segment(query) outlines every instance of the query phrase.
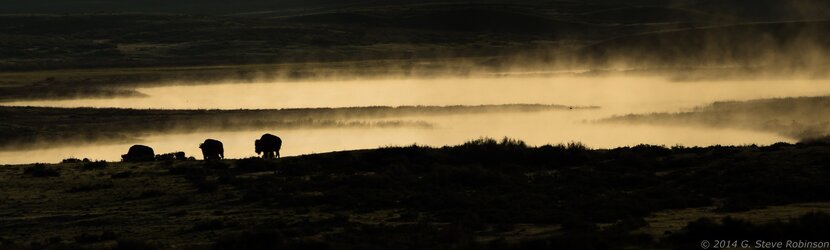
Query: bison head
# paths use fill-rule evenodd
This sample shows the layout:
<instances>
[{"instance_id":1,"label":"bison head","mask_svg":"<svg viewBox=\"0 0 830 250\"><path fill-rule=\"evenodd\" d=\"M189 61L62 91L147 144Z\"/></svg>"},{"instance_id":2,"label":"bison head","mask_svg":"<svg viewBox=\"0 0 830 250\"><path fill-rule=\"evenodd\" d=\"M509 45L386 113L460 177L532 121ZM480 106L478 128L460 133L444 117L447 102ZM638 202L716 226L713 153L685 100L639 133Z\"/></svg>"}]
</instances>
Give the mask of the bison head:
<instances>
[{"instance_id":1,"label":"bison head","mask_svg":"<svg viewBox=\"0 0 830 250\"><path fill-rule=\"evenodd\" d=\"M255 140L255 151L258 155L265 150L262 149L262 144L260 140L256 139L258 140Z\"/></svg>"}]
</instances>

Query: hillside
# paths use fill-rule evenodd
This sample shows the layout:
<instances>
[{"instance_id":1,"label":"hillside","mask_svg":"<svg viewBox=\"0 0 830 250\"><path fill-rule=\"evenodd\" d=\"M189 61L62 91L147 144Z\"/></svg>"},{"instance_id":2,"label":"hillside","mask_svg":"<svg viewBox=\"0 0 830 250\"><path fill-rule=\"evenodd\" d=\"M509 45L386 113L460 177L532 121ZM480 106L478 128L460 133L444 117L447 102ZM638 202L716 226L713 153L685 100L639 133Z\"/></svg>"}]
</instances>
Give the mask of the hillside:
<instances>
[{"instance_id":1,"label":"hillside","mask_svg":"<svg viewBox=\"0 0 830 250\"><path fill-rule=\"evenodd\" d=\"M706 45L723 49L744 47L752 44L750 39L771 36L772 41L794 37L791 33L812 27L809 21L828 20L830 16L823 15L830 7L826 1L754 1L732 1L704 4L697 1L634 1L521 1L517 2L487 1L468 2L462 1L276 1L252 1L232 2L194 0L157 4L149 0L105 2L69 1L60 4L35 1L12 1L1 4L6 13L0 16L0 69L13 70L131 66L215 65L267 63L355 61L385 59L425 59L471 57L499 57L501 62L511 62L514 57L530 61L526 64L547 63L569 63L577 59L604 62L604 58L581 52L582 47L617 49L624 55L636 54L645 49L660 48L654 52L663 58L649 63L662 65L679 55L665 51L680 46L691 55L701 50L700 45L681 46L685 38L709 37L694 34L710 27L744 25L756 23L789 23L787 27L754 25L749 29L741 28L739 33L725 31L716 33L718 39ZM823 48L826 44L821 32L802 34L802 38ZM746 48L785 53L765 44ZM668 62L687 65L689 58L677 58ZM666 41L658 45L641 39ZM678 30L692 33L678 37Z\"/></svg>"}]
</instances>

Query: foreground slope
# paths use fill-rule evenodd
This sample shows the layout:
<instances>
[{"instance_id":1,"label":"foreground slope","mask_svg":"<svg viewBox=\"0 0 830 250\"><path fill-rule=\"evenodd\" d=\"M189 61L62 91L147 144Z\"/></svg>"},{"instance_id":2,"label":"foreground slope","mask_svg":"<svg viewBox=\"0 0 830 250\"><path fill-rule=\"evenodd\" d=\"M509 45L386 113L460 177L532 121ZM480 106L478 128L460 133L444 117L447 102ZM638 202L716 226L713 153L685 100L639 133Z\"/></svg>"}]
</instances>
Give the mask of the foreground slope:
<instances>
[{"instance_id":1,"label":"foreground slope","mask_svg":"<svg viewBox=\"0 0 830 250\"><path fill-rule=\"evenodd\" d=\"M797 237L803 240L826 240L830 216L815 211L829 212L830 145L819 143L790 145L690 148L668 148L649 146L592 151L579 144L527 148L521 141L484 139L453 147L433 148L413 146L299 156L270 161L256 159L135 163L68 163L56 165L9 166L0 168L0 199L0 247L38 248L72 246L96 249L136 247L246 249L264 248L379 249L394 247L409 249L575 247L605 249L631 246L641 248L694 248L708 232L722 232L719 237L765 238L776 228L775 237ZM696 219L729 215L742 219L725 219L723 223ZM740 230L729 229L740 224Z\"/></svg>"}]
</instances>

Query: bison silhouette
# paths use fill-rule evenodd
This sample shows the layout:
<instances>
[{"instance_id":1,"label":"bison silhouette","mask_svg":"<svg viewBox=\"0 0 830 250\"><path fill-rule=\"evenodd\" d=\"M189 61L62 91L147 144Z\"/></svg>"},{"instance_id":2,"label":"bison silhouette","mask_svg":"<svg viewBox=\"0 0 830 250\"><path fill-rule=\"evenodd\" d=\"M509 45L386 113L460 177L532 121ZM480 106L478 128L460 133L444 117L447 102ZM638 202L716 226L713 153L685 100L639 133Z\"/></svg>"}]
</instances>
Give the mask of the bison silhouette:
<instances>
[{"instance_id":1,"label":"bison silhouette","mask_svg":"<svg viewBox=\"0 0 830 250\"><path fill-rule=\"evenodd\" d=\"M202 151L203 156L205 160L218 160L224 158L224 150L222 142L214 139L206 139L199 147Z\"/></svg>"},{"instance_id":2,"label":"bison silhouette","mask_svg":"<svg viewBox=\"0 0 830 250\"><path fill-rule=\"evenodd\" d=\"M262 158L280 158L279 150L281 149L282 140L277 136L271 134L265 133L267 134L262 135L260 139L255 141L255 151L258 155L262 152Z\"/></svg>"},{"instance_id":3,"label":"bison silhouette","mask_svg":"<svg viewBox=\"0 0 830 250\"><path fill-rule=\"evenodd\" d=\"M135 162L154 161L155 156L154 152L152 148L144 145L132 145L129 149L127 154L122 155L122 160L125 162Z\"/></svg>"}]
</instances>

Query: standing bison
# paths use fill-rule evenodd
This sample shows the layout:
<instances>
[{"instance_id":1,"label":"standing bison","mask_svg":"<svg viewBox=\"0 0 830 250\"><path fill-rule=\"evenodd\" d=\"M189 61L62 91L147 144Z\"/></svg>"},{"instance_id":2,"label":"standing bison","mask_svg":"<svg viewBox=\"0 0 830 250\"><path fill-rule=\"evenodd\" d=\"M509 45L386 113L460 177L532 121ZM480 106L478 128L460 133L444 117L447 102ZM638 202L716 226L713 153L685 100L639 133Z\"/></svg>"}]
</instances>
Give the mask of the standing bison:
<instances>
[{"instance_id":1,"label":"standing bison","mask_svg":"<svg viewBox=\"0 0 830 250\"><path fill-rule=\"evenodd\" d=\"M202 151L204 159L207 160L218 160L224 158L224 151L222 142L212 139L206 139L199 147Z\"/></svg>"},{"instance_id":2,"label":"standing bison","mask_svg":"<svg viewBox=\"0 0 830 250\"><path fill-rule=\"evenodd\" d=\"M122 160L125 162L135 162L154 161L155 155L153 149L147 146L143 145L132 145L129 149L127 154L122 155Z\"/></svg>"},{"instance_id":3,"label":"standing bison","mask_svg":"<svg viewBox=\"0 0 830 250\"><path fill-rule=\"evenodd\" d=\"M255 150L258 155L262 152L262 158L279 158L279 151L281 147L282 141L279 137L271 134L263 134L260 139L255 141Z\"/></svg>"}]
</instances>

